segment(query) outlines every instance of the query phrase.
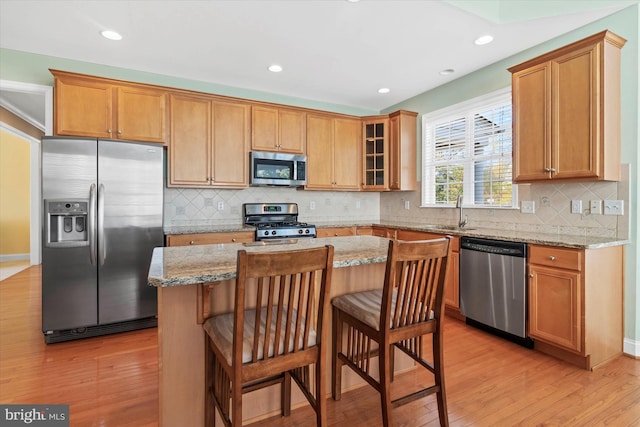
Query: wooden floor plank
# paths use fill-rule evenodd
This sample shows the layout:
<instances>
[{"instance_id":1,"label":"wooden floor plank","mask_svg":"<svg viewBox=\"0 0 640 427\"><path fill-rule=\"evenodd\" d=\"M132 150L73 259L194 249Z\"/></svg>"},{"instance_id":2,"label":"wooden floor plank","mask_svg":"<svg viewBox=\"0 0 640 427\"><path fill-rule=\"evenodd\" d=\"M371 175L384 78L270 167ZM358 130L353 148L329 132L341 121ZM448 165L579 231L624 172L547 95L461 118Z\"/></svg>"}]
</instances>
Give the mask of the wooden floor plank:
<instances>
[{"instance_id":1,"label":"wooden floor plank","mask_svg":"<svg viewBox=\"0 0 640 427\"><path fill-rule=\"evenodd\" d=\"M49 345L45 345L41 331L40 300L40 269L37 265L0 282L0 403L41 404L64 403L70 405L71 426L132 427L158 426L157 329L150 329ZM589 425L640 426L640 361L622 356L590 373L546 355L510 343L452 319L445 321L445 371L450 425L455 426L584 426ZM328 399L328 426L382 426L378 393L366 386L343 394L341 402ZM393 410L395 426L417 427L438 425L437 408L434 397L430 396ZM314 412L307 406L302 406L285 419L278 416L252 424L256 426L315 426ZM392 385L392 393L433 382L426 374L399 374Z\"/></svg>"}]
</instances>

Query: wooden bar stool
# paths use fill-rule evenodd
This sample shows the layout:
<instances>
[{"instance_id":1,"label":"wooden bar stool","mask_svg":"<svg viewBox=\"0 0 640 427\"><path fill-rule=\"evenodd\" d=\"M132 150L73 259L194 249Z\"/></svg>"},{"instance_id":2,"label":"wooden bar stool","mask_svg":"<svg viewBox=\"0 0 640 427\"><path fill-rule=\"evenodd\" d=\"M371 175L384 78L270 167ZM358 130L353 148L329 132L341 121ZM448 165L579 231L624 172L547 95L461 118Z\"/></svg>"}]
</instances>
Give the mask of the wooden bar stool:
<instances>
[{"instance_id":1,"label":"wooden bar stool","mask_svg":"<svg viewBox=\"0 0 640 427\"><path fill-rule=\"evenodd\" d=\"M324 425L326 418L326 344L323 338L328 320L329 295L334 251L333 246L328 245L320 248L274 252L248 252L242 249L238 253L234 312L210 317L202 324L206 333L205 374L205 426L215 425L215 412L217 408L225 426L242 425L242 394L276 384L281 384L281 409L283 417L290 415L291 399L291 377L296 382L316 413L317 426ZM314 377L310 374L314 365Z\"/></svg>"},{"instance_id":2,"label":"wooden bar stool","mask_svg":"<svg viewBox=\"0 0 640 427\"><path fill-rule=\"evenodd\" d=\"M448 237L434 240L406 242L390 240L383 289L343 295L332 299L333 313L332 393L334 400L341 400L341 369L344 364L352 369L380 393L383 422L384 426L392 426L391 409L436 392L440 424L446 427L448 423L443 366L442 321L444 314L444 287L446 280L447 261L451 250ZM393 377L393 363L394 347L401 350L434 375L434 385L391 401L390 388ZM430 333L433 341L432 363L423 358L422 338ZM370 374L371 358L379 356L379 381Z\"/></svg>"}]
</instances>

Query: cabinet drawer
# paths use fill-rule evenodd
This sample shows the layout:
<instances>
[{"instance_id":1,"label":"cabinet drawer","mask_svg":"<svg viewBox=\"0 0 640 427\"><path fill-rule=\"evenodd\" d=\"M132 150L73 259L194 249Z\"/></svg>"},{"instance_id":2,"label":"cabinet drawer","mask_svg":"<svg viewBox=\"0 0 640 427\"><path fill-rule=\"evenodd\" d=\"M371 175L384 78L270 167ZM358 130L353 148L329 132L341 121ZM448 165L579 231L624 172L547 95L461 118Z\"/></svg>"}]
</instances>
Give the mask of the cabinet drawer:
<instances>
[{"instance_id":1,"label":"cabinet drawer","mask_svg":"<svg viewBox=\"0 0 640 427\"><path fill-rule=\"evenodd\" d=\"M426 232L407 230L398 230L396 236L397 239L400 240L408 241L427 240L438 239L444 237L443 235Z\"/></svg>"},{"instance_id":2,"label":"cabinet drawer","mask_svg":"<svg viewBox=\"0 0 640 427\"><path fill-rule=\"evenodd\" d=\"M329 228L321 228L317 229L316 233L318 238L329 237L333 237L356 236L356 227L331 227Z\"/></svg>"},{"instance_id":3,"label":"cabinet drawer","mask_svg":"<svg viewBox=\"0 0 640 427\"><path fill-rule=\"evenodd\" d=\"M535 264L553 267L582 271L583 267L583 251L579 250L566 249L553 247L531 245L529 248L529 261L531 264Z\"/></svg>"},{"instance_id":4,"label":"cabinet drawer","mask_svg":"<svg viewBox=\"0 0 640 427\"><path fill-rule=\"evenodd\" d=\"M205 233L193 234L171 235L167 235L167 246L180 246L195 245L218 244L244 242L252 242L254 239L254 232L230 232L228 233L222 232L220 233Z\"/></svg>"}]
</instances>

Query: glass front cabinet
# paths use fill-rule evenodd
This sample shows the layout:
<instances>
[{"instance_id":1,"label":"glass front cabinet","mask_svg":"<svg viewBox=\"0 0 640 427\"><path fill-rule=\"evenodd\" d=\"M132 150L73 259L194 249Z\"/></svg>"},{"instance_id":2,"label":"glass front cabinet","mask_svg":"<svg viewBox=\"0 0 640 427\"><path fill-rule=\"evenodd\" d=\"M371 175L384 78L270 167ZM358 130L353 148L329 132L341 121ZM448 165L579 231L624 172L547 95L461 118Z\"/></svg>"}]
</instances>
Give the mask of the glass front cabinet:
<instances>
[{"instance_id":1,"label":"glass front cabinet","mask_svg":"<svg viewBox=\"0 0 640 427\"><path fill-rule=\"evenodd\" d=\"M363 190L381 191L389 189L389 119L387 115L383 117L374 117L366 119L363 124L364 128L363 167Z\"/></svg>"}]
</instances>

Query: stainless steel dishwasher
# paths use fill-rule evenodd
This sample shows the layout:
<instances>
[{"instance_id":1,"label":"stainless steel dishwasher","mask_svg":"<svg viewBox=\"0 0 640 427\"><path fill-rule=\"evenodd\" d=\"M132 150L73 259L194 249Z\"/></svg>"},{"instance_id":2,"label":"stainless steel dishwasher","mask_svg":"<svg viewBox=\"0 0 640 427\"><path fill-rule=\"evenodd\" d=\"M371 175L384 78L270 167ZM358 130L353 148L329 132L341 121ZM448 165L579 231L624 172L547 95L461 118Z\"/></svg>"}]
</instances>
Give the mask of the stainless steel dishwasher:
<instances>
[{"instance_id":1,"label":"stainless steel dishwasher","mask_svg":"<svg viewBox=\"0 0 640 427\"><path fill-rule=\"evenodd\" d=\"M526 335L527 294L526 265L527 251L527 244L480 238L462 237L460 243L460 302L461 312L467 319L467 323L531 348L534 342Z\"/></svg>"}]
</instances>

